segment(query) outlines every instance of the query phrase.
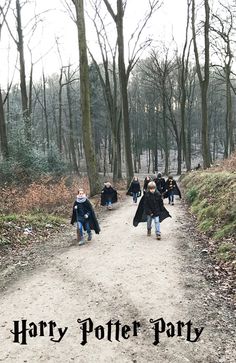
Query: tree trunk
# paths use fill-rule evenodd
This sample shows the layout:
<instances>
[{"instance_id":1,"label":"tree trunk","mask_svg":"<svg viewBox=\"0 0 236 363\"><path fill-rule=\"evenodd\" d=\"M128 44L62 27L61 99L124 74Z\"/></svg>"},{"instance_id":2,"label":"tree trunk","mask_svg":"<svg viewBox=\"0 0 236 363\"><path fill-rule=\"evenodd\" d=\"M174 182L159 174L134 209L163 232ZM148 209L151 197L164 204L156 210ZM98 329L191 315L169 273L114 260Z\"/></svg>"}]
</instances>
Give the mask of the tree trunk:
<instances>
[{"instance_id":1,"label":"tree trunk","mask_svg":"<svg viewBox=\"0 0 236 363\"><path fill-rule=\"evenodd\" d=\"M125 153L126 161L127 185L129 185L133 177L133 166L132 162L131 141L131 136L129 120L128 102L127 85L127 78L124 59L124 50L123 27L123 4L122 0L117 0L117 23L116 21L118 40L117 38L118 44L118 55L119 75L121 91L122 103L122 108L124 128Z\"/></svg>"},{"instance_id":2,"label":"tree trunk","mask_svg":"<svg viewBox=\"0 0 236 363\"><path fill-rule=\"evenodd\" d=\"M82 125L83 141L86 163L89 182L90 188L90 195L92 196L100 192L100 186L99 175L97 169L96 158L93 145L92 132L91 120L90 101L89 78L88 66L87 51L86 37L84 15L84 7L83 0L72 0L75 6L76 12L76 21L78 32L79 49L80 61L80 97L81 101L82 121Z\"/></svg>"},{"instance_id":3,"label":"tree trunk","mask_svg":"<svg viewBox=\"0 0 236 363\"><path fill-rule=\"evenodd\" d=\"M28 99L26 83L25 61L24 56L24 44L22 27L21 20L21 7L20 0L16 0L16 10L17 14L16 18L17 22L17 35L18 33L17 49L19 53L20 65L20 79L21 97L22 109L24 124L24 128L26 140L31 143L31 116L28 103Z\"/></svg>"},{"instance_id":4,"label":"tree trunk","mask_svg":"<svg viewBox=\"0 0 236 363\"><path fill-rule=\"evenodd\" d=\"M200 64L198 51L196 38L195 21L195 0L192 0L192 29L193 37L194 51L196 63L196 68L198 76L201 92L201 102L202 124L202 131L201 129L202 144L203 167L206 168L210 167L210 154L208 132L208 96L209 74L209 11L209 5L208 0L204 0L205 13L204 32L204 47L205 45L204 54L205 59L204 66L204 76L202 73Z\"/></svg>"},{"instance_id":5,"label":"tree trunk","mask_svg":"<svg viewBox=\"0 0 236 363\"><path fill-rule=\"evenodd\" d=\"M9 153L8 148L7 134L6 127L4 109L2 96L2 92L0 88L0 141L1 153L4 159L8 157Z\"/></svg>"}]
</instances>

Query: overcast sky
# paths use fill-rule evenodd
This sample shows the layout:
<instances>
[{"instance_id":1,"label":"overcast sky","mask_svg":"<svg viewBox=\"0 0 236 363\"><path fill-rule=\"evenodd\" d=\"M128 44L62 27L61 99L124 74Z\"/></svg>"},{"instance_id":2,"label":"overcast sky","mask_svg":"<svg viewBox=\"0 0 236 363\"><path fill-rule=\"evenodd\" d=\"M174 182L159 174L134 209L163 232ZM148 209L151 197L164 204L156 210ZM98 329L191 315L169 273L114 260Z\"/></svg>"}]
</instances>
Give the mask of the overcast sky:
<instances>
[{"instance_id":1,"label":"overcast sky","mask_svg":"<svg viewBox=\"0 0 236 363\"><path fill-rule=\"evenodd\" d=\"M67 65L70 61L75 67L78 63L78 43L76 27L65 8L63 0L32 0L31 4L27 4L23 7L22 14L22 22L24 26L35 14L40 14L40 21L35 32L30 41L29 44L32 51L34 67L34 76L36 79L40 78L43 66L47 75L59 72L60 66L60 60L55 42L57 37L63 65ZM153 16L146 29L143 38L150 35L155 39L155 45L159 40L169 44L173 35L180 47L183 42L184 37L186 18L186 0L164 0L163 5ZM11 79L16 60L17 54L15 45L8 33L6 27L3 27L2 36L0 46L0 84L5 87L8 77ZM124 32L125 42L127 42L130 35L136 27L137 24L143 17L148 8L148 0L127 0L126 14L124 22ZM90 48L98 58L99 54L95 41L96 37L90 20L86 18L86 26L87 38ZM29 74L29 65L30 59L27 44L29 40L30 30L30 25L25 30L25 50L27 69ZM12 12L9 15L9 23L15 35L15 24ZM89 0L84 0L86 8L92 16L92 12L89 6ZM14 83L19 82L19 72L15 71ZM108 13L105 19L108 27L109 21L112 25L111 17ZM68 4L73 8L72 1L67 0ZM115 8L116 0L110 0ZM15 6L15 1L13 0L11 5ZM2 5L6 0L0 0Z\"/></svg>"}]
</instances>

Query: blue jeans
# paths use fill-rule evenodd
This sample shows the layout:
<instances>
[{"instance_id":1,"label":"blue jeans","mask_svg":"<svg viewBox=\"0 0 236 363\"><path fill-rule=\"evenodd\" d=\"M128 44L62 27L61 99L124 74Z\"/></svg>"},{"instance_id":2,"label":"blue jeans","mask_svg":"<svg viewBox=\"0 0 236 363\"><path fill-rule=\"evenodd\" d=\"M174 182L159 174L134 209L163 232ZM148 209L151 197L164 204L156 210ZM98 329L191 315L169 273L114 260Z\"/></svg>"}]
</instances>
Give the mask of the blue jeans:
<instances>
[{"instance_id":1,"label":"blue jeans","mask_svg":"<svg viewBox=\"0 0 236 363\"><path fill-rule=\"evenodd\" d=\"M147 215L147 229L151 229L152 227L152 220L154 220L155 226L155 231L158 236L161 232L160 231L160 225L159 216L154 217L149 215Z\"/></svg>"},{"instance_id":2,"label":"blue jeans","mask_svg":"<svg viewBox=\"0 0 236 363\"><path fill-rule=\"evenodd\" d=\"M137 203L137 197L138 193L133 193L133 202Z\"/></svg>"},{"instance_id":3,"label":"blue jeans","mask_svg":"<svg viewBox=\"0 0 236 363\"><path fill-rule=\"evenodd\" d=\"M170 203L174 203L174 194L173 190L170 190L168 193L169 203L170 205Z\"/></svg>"},{"instance_id":4,"label":"blue jeans","mask_svg":"<svg viewBox=\"0 0 236 363\"><path fill-rule=\"evenodd\" d=\"M80 232L80 236L83 237L83 227L85 224L85 228L89 236L90 233L91 235L91 231L90 226L88 221L83 221L85 222L78 221L77 224L77 228Z\"/></svg>"},{"instance_id":5,"label":"blue jeans","mask_svg":"<svg viewBox=\"0 0 236 363\"><path fill-rule=\"evenodd\" d=\"M109 199L110 200L106 200L106 206L111 206L112 204L111 200Z\"/></svg>"}]
</instances>

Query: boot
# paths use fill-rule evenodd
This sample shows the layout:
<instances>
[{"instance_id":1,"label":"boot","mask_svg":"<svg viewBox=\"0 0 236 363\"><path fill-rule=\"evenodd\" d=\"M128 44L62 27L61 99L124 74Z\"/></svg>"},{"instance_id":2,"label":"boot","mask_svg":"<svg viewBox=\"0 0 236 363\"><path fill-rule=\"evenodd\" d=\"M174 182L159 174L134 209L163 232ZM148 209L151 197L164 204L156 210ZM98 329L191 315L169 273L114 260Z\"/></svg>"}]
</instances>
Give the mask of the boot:
<instances>
[{"instance_id":1,"label":"boot","mask_svg":"<svg viewBox=\"0 0 236 363\"><path fill-rule=\"evenodd\" d=\"M147 229L147 236L151 236L151 229Z\"/></svg>"},{"instance_id":2,"label":"boot","mask_svg":"<svg viewBox=\"0 0 236 363\"><path fill-rule=\"evenodd\" d=\"M88 234L88 241L91 241L92 239L92 233L90 231Z\"/></svg>"},{"instance_id":3,"label":"boot","mask_svg":"<svg viewBox=\"0 0 236 363\"><path fill-rule=\"evenodd\" d=\"M161 235L160 234L156 234L156 238L157 240L161 240Z\"/></svg>"}]
</instances>

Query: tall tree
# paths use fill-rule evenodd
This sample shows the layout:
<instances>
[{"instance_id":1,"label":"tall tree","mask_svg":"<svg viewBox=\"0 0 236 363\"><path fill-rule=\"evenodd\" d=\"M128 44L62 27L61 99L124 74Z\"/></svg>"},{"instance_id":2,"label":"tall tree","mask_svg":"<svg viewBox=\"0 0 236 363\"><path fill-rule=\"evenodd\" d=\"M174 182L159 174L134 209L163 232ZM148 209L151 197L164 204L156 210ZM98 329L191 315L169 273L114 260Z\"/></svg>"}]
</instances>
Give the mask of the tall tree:
<instances>
[{"instance_id":1,"label":"tall tree","mask_svg":"<svg viewBox=\"0 0 236 363\"><path fill-rule=\"evenodd\" d=\"M209 23L210 13L209 2L208 0L204 0L205 19L204 20L204 62L203 71L200 63L199 52L197 43L196 26L195 13L196 11L195 0L192 0L192 31L194 50L196 64L196 68L200 86L201 92L201 104L202 128L201 132L202 140L202 147L203 167L206 168L210 167L211 158L210 155L208 128L208 97L209 75L209 61L210 57L209 52L210 45L209 40Z\"/></svg>"},{"instance_id":2,"label":"tall tree","mask_svg":"<svg viewBox=\"0 0 236 363\"><path fill-rule=\"evenodd\" d=\"M19 53L20 67L20 82L21 94L22 110L25 129L25 136L27 141L31 142L31 136L32 138L31 131L31 111L29 106L29 102L27 90L26 79L25 61L24 48L24 41L22 25L21 11L22 7L20 0L16 0L16 14L17 30L18 40L15 40L17 45L17 49Z\"/></svg>"},{"instance_id":3,"label":"tall tree","mask_svg":"<svg viewBox=\"0 0 236 363\"><path fill-rule=\"evenodd\" d=\"M9 153L6 126L5 116L4 109L4 101L3 99L1 87L0 88L0 148L3 158L7 158ZM1 34L2 28L6 18L7 13L9 9L11 1L7 2L7 0L4 5L0 7L0 41L1 39Z\"/></svg>"},{"instance_id":4,"label":"tall tree","mask_svg":"<svg viewBox=\"0 0 236 363\"><path fill-rule=\"evenodd\" d=\"M216 50L217 54L222 58L223 64L221 68L223 69L223 76L225 83L226 87L226 104L225 127L224 157L228 157L230 153L234 152L235 148L234 139L233 114L232 94L231 89L231 79L233 58L233 51L232 49L234 25L234 15L229 5L227 6L221 3L220 2L221 8L220 14L213 14L213 17L216 21L216 25L211 27L212 31L217 34L217 37L214 39L213 46ZM223 11L227 13L224 17ZM219 75L222 75L221 71Z\"/></svg>"},{"instance_id":5,"label":"tall tree","mask_svg":"<svg viewBox=\"0 0 236 363\"><path fill-rule=\"evenodd\" d=\"M98 173L96 159L93 145L92 130L91 120L90 101L89 77L87 51L86 36L84 14L84 5L83 0L72 0L74 4L76 11L76 22L78 33L79 50L80 60L80 95L82 118L82 124L83 142L85 155L90 188L90 194L93 195L97 194L100 190L99 174Z\"/></svg>"},{"instance_id":6,"label":"tall tree","mask_svg":"<svg viewBox=\"0 0 236 363\"><path fill-rule=\"evenodd\" d=\"M117 0L117 15L113 10L108 0L103 0L116 25L117 32L118 54L118 60L119 76L121 93L122 105L122 110L124 130L125 152L126 162L127 184L129 184L133 176L133 165L132 161L131 140L131 135L129 118L128 97L127 87L128 81L125 64L124 57L124 43L123 26L124 8L122 0Z\"/></svg>"}]
</instances>

